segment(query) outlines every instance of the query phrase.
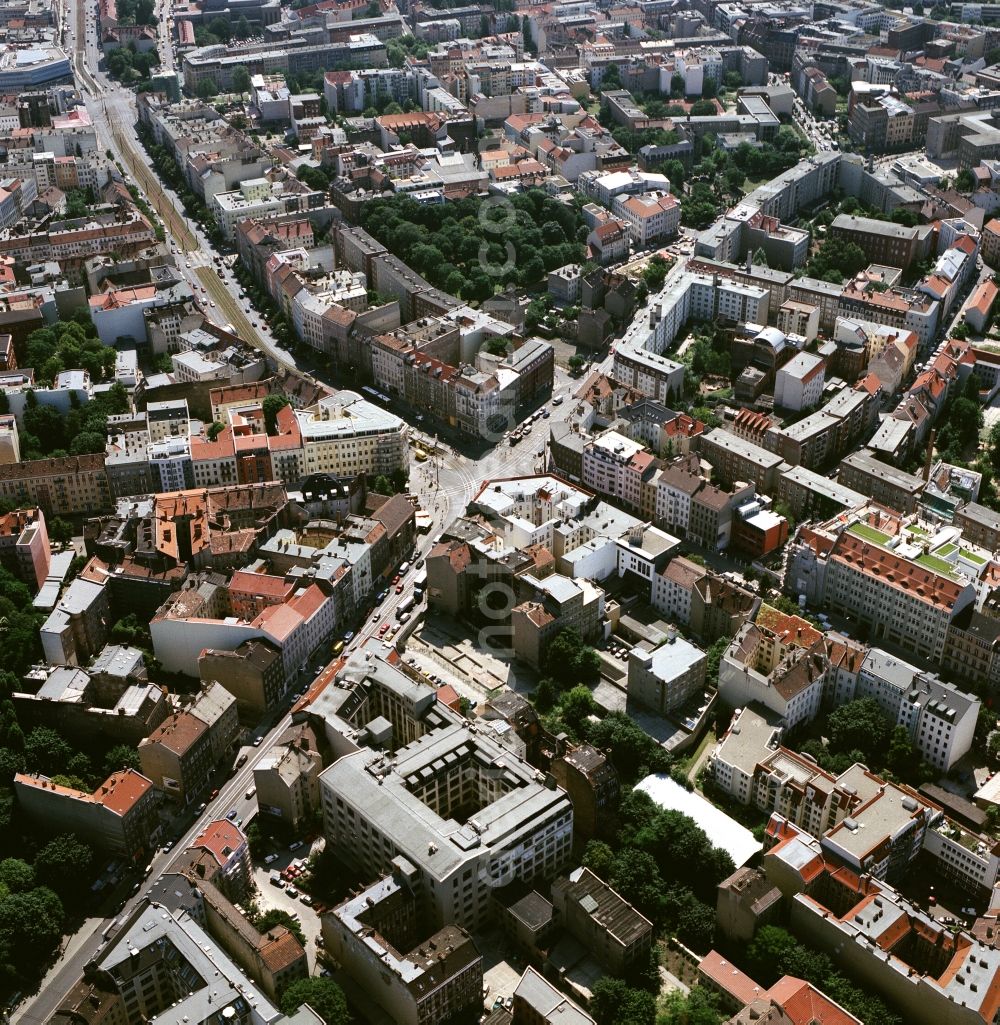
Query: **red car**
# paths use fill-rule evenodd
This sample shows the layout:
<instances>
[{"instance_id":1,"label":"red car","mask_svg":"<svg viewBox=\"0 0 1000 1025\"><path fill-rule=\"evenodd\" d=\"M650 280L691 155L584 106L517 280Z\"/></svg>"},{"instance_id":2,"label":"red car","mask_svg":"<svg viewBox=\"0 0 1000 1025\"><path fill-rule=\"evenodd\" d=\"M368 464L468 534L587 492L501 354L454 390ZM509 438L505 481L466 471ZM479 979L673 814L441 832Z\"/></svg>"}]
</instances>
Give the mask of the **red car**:
<instances>
[{"instance_id":1,"label":"red car","mask_svg":"<svg viewBox=\"0 0 1000 1025\"><path fill-rule=\"evenodd\" d=\"M389 630L389 623L384 623L381 627L378 633L379 637L384 637L385 633Z\"/></svg>"},{"instance_id":2,"label":"red car","mask_svg":"<svg viewBox=\"0 0 1000 1025\"><path fill-rule=\"evenodd\" d=\"M401 579L399 574L398 576L398 574L394 576L392 580L392 584L395 585L399 583L400 579Z\"/></svg>"},{"instance_id":3,"label":"red car","mask_svg":"<svg viewBox=\"0 0 1000 1025\"><path fill-rule=\"evenodd\" d=\"M209 796L209 800L213 800L217 797L219 793L219 789L213 789Z\"/></svg>"},{"instance_id":4,"label":"red car","mask_svg":"<svg viewBox=\"0 0 1000 1025\"><path fill-rule=\"evenodd\" d=\"M403 592L404 588L402 584L400 584L396 586L395 591L396 594L400 594Z\"/></svg>"}]
</instances>

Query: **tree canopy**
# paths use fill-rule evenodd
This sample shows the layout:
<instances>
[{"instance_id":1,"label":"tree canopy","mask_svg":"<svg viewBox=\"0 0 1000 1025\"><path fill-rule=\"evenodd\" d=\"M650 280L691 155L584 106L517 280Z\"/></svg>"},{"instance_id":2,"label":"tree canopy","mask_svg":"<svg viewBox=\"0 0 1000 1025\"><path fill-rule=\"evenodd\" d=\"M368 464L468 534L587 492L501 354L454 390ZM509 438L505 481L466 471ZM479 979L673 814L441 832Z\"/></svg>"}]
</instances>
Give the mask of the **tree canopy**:
<instances>
[{"instance_id":1,"label":"tree canopy","mask_svg":"<svg viewBox=\"0 0 1000 1025\"><path fill-rule=\"evenodd\" d=\"M281 999L281 1010L286 1015L292 1015L304 1004L308 1004L323 1020L328 1025L349 1025L351 1019L343 991L333 979L321 977L311 977L297 980L287 987Z\"/></svg>"},{"instance_id":2,"label":"tree canopy","mask_svg":"<svg viewBox=\"0 0 1000 1025\"><path fill-rule=\"evenodd\" d=\"M579 212L534 189L499 203L472 197L432 208L404 196L376 200L364 206L362 225L396 256L438 288L467 300L480 301L492 295L495 288L511 284L536 285L548 271L569 263L582 263L586 230Z\"/></svg>"}]
</instances>

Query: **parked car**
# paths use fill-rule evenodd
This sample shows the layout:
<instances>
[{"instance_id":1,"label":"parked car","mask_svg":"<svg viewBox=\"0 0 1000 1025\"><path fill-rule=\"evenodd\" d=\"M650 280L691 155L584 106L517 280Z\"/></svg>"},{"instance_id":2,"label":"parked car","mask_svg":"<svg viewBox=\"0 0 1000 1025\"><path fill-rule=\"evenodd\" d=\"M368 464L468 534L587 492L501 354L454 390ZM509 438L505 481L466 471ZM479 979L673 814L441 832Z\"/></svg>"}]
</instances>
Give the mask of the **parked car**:
<instances>
[{"instance_id":1,"label":"parked car","mask_svg":"<svg viewBox=\"0 0 1000 1025\"><path fill-rule=\"evenodd\" d=\"M292 886L288 886L286 891L289 897L295 899L299 897L299 892L296 888Z\"/></svg>"},{"instance_id":2,"label":"parked car","mask_svg":"<svg viewBox=\"0 0 1000 1025\"><path fill-rule=\"evenodd\" d=\"M302 841L297 840L288 845L288 851L293 852L299 849L303 846Z\"/></svg>"},{"instance_id":3,"label":"parked car","mask_svg":"<svg viewBox=\"0 0 1000 1025\"><path fill-rule=\"evenodd\" d=\"M256 795L256 790L255 786L251 786L245 793L245 799L248 800L252 799Z\"/></svg>"},{"instance_id":4,"label":"parked car","mask_svg":"<svg viewBox=\"0 0 1000 1025\"><path fill-rule=\"evenodd\" d=\"M313 906L313 900L311 896L307 894L302 894L299 898L300 902L307 906Z\"/></svg>"},{"instance_id":5,"label":"parked car","mask_svg":"<svg viewBox=\"0 0 1000 1025\"><path fill-rule=\"evenodd\" d=\"M232 809L227 813L226 817L229 821L233 821L237 818L238 814L237 809Z\"/></svg>"},{"instance_id":6,"label":"parked car","mask_svg":"<svg viewBox=\"0 0 1000 1025\"><path fill-rule=\"evenodd\" d=\"M259 747L263 742L263 736L257 736L253 741L253 747Z\"/></svg>"},{"instance_id":7,"label":"parked car","mask_svg":"<svg viewBox=\"0 0 1000 1025\"><path fill-rule=\"evenodd\" d=\"M271 853L264 858L265 864L271 864L277 860L278 860L279 856L277 853Z\"/></svg>"}]
</instances>

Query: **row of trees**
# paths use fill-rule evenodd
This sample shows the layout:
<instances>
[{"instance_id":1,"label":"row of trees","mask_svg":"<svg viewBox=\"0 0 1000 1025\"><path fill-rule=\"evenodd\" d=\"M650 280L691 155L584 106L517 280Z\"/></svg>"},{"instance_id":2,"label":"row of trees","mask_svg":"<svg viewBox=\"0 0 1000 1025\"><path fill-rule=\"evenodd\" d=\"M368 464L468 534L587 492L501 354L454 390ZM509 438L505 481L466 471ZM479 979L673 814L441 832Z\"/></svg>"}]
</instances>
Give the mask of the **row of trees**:
<instances>
[{"instance_id":1,"label":"row of trees","mask_svg":"<svg viewBox=\"0 0 1000 1025\"><path fill-rule=\"evenodd\" d=\"M811 948L780 926L769 925L761 928L745 951L738 952L748 974L763 986L769 987L781 977L789 975L808 981L867 1025L902 1025L902 1018L888 1007L870 988L863 988L855 984L841 972L829 956Z\"/></svg>"},{"instance_id":2,"label":"row of trees","mask_svg":"<svg viewBox=\"0 0 1000 1025\"><path fill-rule=\"evenodd\" d=\"M578 209L558 202L539 190L531 190L500 205L472 197L432 208L401 195L367 203L361 219L364 227L396 256L440 289L467 300L482 300L492 295L496 286L514 284L534 287L548 271L569 263L582 262L587 231Z\"/></svg>"},{"instance_id":3,"label":"row of trees","mask_svg":"<svg viewBox=\"0 0 1000 1025\"><path fill-rule=\"evenodd\" d=\"M869 261L862 248L848 239L830 236L825 239L806 265L806 272L809 276L840 285L847 279L852 277L867 266Z\"/></svg>"},{"instance_id":4,"label":"row of trees","mask_svg":"<svg viewBox=\"0 0 1000 1025\"><path fill-rule=\"evenodd\" d=\"M77 309L65 320L61 320L51 327L39 328L29 334L18 356L19 362L34 369L36 383L50 385L59 373L68 369L83 369L89 374L93 384L113 378L116 355L114 350L102 344L87 309Z\"/></svg>"},{"instance_id":5,"label":"row of trees","mask_svg":"<svg viewBox=\"0 0 1000 1025\"><path fill-rule=\"evenodd\" d=\"M800 750L813 758L825 770L837 775L859 761L881 775L895 778L914 786L933 780L937 775L936 771L923 761L906 728L893 722L885 713L874 698L866 697L842 704L810 725L808 736L800 745Z\"/></svg>"},{"instance_id":6,"label":"row of trees","mask_svg":"<svg viewBox=\"0 0 1000 1025\"><path fill-rule=\"evenodd\" d=\"M735 870L727 852L713 846L704 832L691 818L677 811L660 808L644 791L632 790L621 800L618 811L620 827L612 844L597 839L589 842L583 854L583 863L609 884L653 922L658 931L677 936L685 945L698 952L708 952L714 942L716 886Z\"/></svg>"},{"instance_id":7,"label":"row of trees","mask_svg":"<svg viewBox=\"0 0 1000 1025\"><path fill-rule=\"evenodd\" d=\"M132 85L149 80L154 68L158 66L160 59L156 49L140 52L133 41L113 51L106 57L106 67L111 76L126 85Z\"/></svg>"},{"instance_id":8,"label":"row of trees","mask_svg":"<svg viewBox=\"0 0 1000 1025\"><path fill-rule=\"evenodd\" d=\"M13 790L13 775L19 771L42 772L59 780L70 780L70 772L84 775L88 784L107 768L135 758L135 751L125 747L87 753L76 751L55 730L39 727L23 733L11 697L26 670L41 657L38 631L42 617L32 608L30 591L6 570L0 567L0 621L4 622L2 637L3 667L0 671L0 859L0 926L0 1001L37 982L70 922L78 915L89 892L87 884L93 864L93 851L71 834L40 843L34 830L19 821ZM0 511L7 512L12 506L0 503Z\"/></svg>"}]
</instances>

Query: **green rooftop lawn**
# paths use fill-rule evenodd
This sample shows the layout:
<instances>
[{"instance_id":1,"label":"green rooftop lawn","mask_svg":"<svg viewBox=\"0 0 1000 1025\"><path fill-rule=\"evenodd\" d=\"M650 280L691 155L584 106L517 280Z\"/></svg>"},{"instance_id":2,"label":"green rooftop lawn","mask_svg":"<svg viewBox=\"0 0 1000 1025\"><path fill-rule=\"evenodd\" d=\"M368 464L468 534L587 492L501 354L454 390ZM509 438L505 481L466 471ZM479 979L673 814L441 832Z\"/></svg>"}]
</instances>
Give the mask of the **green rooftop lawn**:
<instances>
[{"instance_id":1,"label":"green rooftop lawn","mask_svg":"<svg viewBox=\"0 0 1000 1025\"><path fill-rule=\"evenodd\" d=\"M976 565L984 565L987 560L983 556L963 548L960 551L961 556Z\"/></svg>"},{"instance_id":2,"label":"green rooftop lawn","mask_svg":"<svg viewBox=\"0 0 1000 1025\"><path fill-rule=\"evenodd\" d=\"M926 554L918 557L915 561L919 564L931 570L950 577L954 577L953 567L947 562L933 555Z\"/></svg>"},{"instance_id":3,"label":"green rooftop lawn","mask_svg":"<svg viewBox=\"0 0 1000 1025\"><path fill-rule=\"evenodd\" d=\"M890 539L889 535L867 525L862 523L854 523L847 529L853 534L863 539L879 545L885 545Z\"/></svg>"}]
</instances>

